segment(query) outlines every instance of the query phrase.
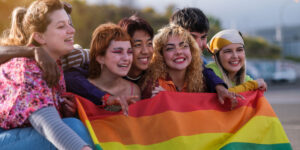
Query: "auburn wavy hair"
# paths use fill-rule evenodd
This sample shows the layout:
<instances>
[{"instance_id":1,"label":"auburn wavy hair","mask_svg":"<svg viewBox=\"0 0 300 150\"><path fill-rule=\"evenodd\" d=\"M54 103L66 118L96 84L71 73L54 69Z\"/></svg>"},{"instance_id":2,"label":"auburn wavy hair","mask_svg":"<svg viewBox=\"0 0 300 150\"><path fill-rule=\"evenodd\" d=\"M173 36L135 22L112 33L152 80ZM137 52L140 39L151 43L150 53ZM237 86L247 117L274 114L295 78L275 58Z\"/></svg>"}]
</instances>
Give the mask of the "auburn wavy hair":
<instances>
[{"instance_id":1,"label":"auburn wavy hair","mask_svg":"<svg viewBox=\"0 0 300 150\"><path fill-rule=\"evenodd\" d=\"M97 62L96 57L100 55L101 56L105 56L108 47L113 40L118 41L131 41L131 38L128 33L119 26L115 24L111 23L104 23L106 24L99 25L94 31L92 35L92 40L90 46L90 55L89 74L89 78L96 78L100 76L101 72L101 65Z\"/></svg>"},{"instance_id":2,"label":"auburn wavy hair","mask_svg":"<svg viewBox=\"0 0 300 150\"><path fill-rule=\"evenodd\" d=\"M149 68L144 79L144 83L142 85L142 89L146 88L146 86L150 80L154 89L156 82L159 78L165 78L167 74L167 65L164 59L163 54L163 49L166 45L168 41L170 36L178 36L185 42L189 44L190 49L192 57L192 61L188 67L185 76L185 81L187 84L187 92L201 92L205 91L204 81L204 77L202 72L203 68L203 62L201 58L202 53L196 42L189 32L183 28L177 25L168 25L168 26L161 28L155 36L153 41L154 51L153 57L149 66Z\"/></svg>"}]
</instances>

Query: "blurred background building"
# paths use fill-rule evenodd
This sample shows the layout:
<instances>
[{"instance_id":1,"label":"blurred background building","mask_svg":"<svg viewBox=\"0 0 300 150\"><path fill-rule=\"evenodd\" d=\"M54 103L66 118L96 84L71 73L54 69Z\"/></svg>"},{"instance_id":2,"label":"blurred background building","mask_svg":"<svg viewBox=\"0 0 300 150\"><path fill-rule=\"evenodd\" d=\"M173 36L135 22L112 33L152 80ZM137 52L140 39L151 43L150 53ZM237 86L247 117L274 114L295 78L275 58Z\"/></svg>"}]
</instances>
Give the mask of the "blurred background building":
<instances>
[{"instance_id":1,"label":"blurred background building","mask_svg":"<svg viewBox=\"0 0 300 150\"><path fill-rule=\"evenodd\" d=\"M300 25L296 25L298 26L286 26L282 27L281 32L281 36L278 41L278 36L276 33L280 31L276 31L276 28L272 28L260 29L256 31L254 35L257 36L263 37L264 38L269 42L273 44L276 44L282 47L282 53L284 57L300 57Z\"/></svg>"}]
</instances>

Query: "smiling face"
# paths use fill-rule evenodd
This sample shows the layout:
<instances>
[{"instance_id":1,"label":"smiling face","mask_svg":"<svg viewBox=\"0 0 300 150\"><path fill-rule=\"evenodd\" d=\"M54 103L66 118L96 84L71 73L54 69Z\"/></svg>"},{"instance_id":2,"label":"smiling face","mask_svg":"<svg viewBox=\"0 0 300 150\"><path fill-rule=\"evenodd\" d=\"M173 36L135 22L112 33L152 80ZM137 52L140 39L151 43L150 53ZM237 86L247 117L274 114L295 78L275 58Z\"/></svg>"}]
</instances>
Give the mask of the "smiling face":
<instances>
[{"instance_id":1,"label":"smiling face","mask_svg":"<svg viewBox=\"0 0 300 150\"><path fill-rule=\"evenodd\" d=\"M153 49L152 40L149 34L146 32L142 30L138 30L136 31L135 31L132 38L133 44L133 68L134 66L136 70L137 69L141 71L148 69L149 64L153 54Z\"/></svg>"},{"instance_id":2,"label":"smiling face","mask_svg":"<svg viewBox=\"0 0 300 150\"><path fill-rule=\"evenodd\" d=\"M245 63L245 53L244 48L242 44L229 44L221 49L219 53L219 59L221 64L228 73L236 74L244 65Z\"/></svg>"},{"instance_id":3,"label":"smiling face","mask_svg":"<svg viewBox=\"0 0 300 150\"><path fill-rule=\"evenodd\" d=\"M103 64L103 69L107 69L114 74L118 75L119 76L126 76L131 66L132 62L132 50L130 41L117 41L113 40L108 47L104 56L97 56L97 59L98 63Z\"/></svg>"},{"instance_id":4,"label":"smiling face","mask_svg":"<svg viewBox=\"0 0 300 150\"><path fill-rule=\"evenodd\" d=\"M178 36L170 36L168 40L168 41L163 49L163 57L165 61L168 68L169 69L180 71L186 70L189 65L190 65L192 58L191 52L190 49L189 44L185 42Z\"/></svg>"},{"instance_id":5,"label":"smiling face","mask_svg":"<svg viewBox=\"0 0 300 150\"><path fill-rule=\"evenodd\" d=\"M70 25L70 21L68 16L65 10L61 9L51 12L48 17L49 17L51 21L46 30L44 33L36 33L40 35L38 35L36 41L38 41L44 49L48 51L50 55L51 56L55 59L58 59L59 57L68 53L73 49L74 39L75 29Z\"/></svg>"}]
</instances>

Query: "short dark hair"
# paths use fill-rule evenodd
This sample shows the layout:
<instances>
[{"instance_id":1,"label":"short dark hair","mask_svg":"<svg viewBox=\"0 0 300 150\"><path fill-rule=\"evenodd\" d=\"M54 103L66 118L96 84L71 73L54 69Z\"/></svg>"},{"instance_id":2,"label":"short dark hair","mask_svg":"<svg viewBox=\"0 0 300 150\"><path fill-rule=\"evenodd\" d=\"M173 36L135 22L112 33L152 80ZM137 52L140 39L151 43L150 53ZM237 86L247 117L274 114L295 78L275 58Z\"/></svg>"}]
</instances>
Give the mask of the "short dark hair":
<instances>
[{"instance_id":1,"label":"short dark hair","mask_svg":"<svg viewBox=\"0 0 300 150\"><path fill-rule=\"evenodd\" d=\"M118 25L122 28L127 31L128 34L132 37L136 30L142 30L149 34L150 37L153 38L154 34L153 28L151 26L147 21L140 17L136 15L132 15L132 16L128 18L124 18L119 21Z\"/></svg>"},{"instance_id":2,"label":"short dark hair","mask_svg":"<svg viewBox=\"0 0 300 150\"><path fill-rule=\"evenodd\" d=\"M73 27L74 27L71 16L72 9L72 5L71 4L67 2L63 2L63 5L64 9L68 15L70 21L70 25Z\"/></svg>"},{"instance_id":3,"label":"short dark hair","mask_svg":"<svg viewBox=\"0 0 300 150\"><path fill-rule=\"evenodd\" d=\"M64 9L67 13L68 14L70 15L72 11L72 5L70 3L64 2L63 3Z\"/></svg>"},{"instance_id":4,"label":"short dark hair","mask_svg":"<svg viewBox=\"0 0 300 150\"><path fill-rule=\"evenodd\" d=\"M180 10L179 10L172 15L169 21L171 24L175 24L180 26L190 31L191 32L200 32L198 33L208 32L209 28L209 22L207 18L203 12L199 9L197 8L193 8L189 7L191 8L184 8Z\"/></svg>"}]
</instances>

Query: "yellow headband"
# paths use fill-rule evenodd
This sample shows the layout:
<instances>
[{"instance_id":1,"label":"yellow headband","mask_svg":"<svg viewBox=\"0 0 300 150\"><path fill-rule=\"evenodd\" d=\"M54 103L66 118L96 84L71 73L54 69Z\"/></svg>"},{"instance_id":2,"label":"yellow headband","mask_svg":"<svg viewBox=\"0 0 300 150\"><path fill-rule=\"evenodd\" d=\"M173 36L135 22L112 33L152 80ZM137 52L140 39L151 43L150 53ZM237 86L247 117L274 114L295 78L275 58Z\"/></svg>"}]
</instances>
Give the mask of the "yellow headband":
<instances>
[{"instance_id":1,"label":"yellow headband","mask_svg":"<svg viewBox=\"0 0 300 150\"><path fill-rule=\"evenodd\" d=\"M212 38L208 44L209 50L212 54L215 54L224 47L230 44L240 44L244 45L244 43L243 39L239 33L239 31L231 29L227 29L229 30L224 30L219 32Z\"/></svg>"}]
</instances>

